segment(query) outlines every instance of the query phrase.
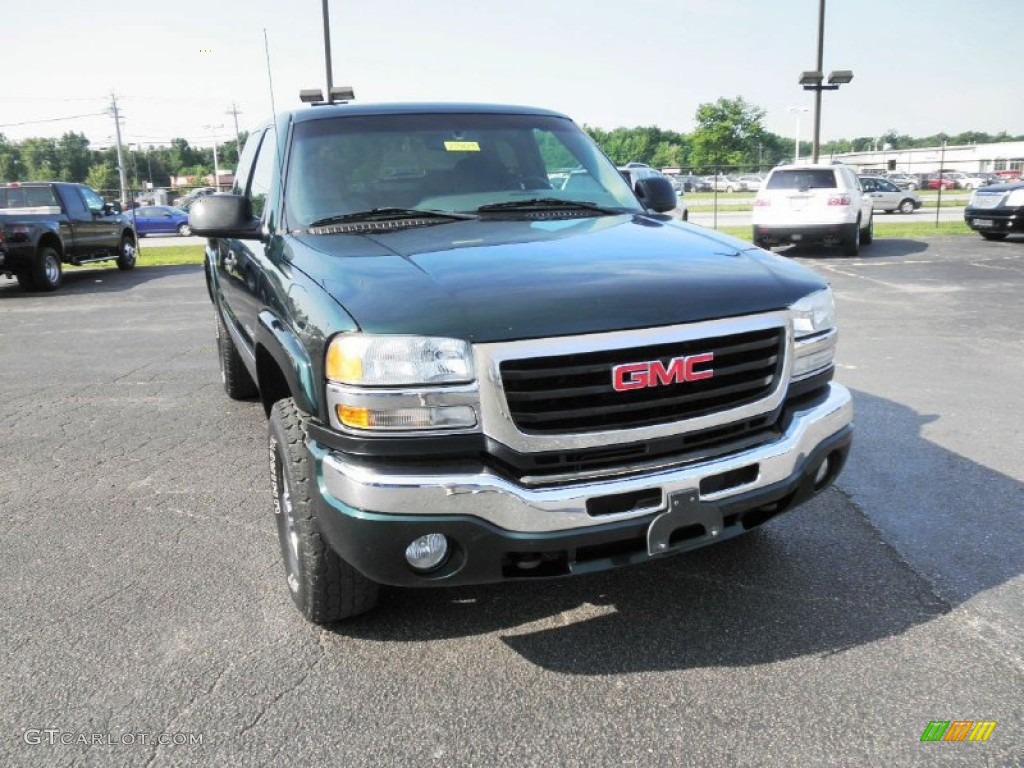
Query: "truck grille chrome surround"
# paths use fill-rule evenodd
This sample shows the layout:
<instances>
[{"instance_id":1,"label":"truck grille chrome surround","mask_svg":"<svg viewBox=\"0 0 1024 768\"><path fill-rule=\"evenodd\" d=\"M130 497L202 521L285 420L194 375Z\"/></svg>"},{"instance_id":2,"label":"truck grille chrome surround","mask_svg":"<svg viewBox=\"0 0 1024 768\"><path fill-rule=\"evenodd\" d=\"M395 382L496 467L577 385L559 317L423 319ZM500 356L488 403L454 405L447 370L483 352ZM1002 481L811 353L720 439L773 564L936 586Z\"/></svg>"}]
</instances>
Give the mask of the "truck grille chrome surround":
<instances>
[{"instance_id":1,"label":"truck grille chrome surround","mask_svg":"<svg viewBox=\"0 0 1024 768\"><path fill-rule=\"evenodd\" d=\"M716 427L771 412L781 405L791 373L793 339L790 315L786 310L750 316L655 328L542 339L473 345L480 382L483 433L520 452L530 452L586 448L639 441ZM617 393L612 387L612 369L619 364L669 359L702 352L714 352L713 378Z\"/></svg>"}]
</instances>

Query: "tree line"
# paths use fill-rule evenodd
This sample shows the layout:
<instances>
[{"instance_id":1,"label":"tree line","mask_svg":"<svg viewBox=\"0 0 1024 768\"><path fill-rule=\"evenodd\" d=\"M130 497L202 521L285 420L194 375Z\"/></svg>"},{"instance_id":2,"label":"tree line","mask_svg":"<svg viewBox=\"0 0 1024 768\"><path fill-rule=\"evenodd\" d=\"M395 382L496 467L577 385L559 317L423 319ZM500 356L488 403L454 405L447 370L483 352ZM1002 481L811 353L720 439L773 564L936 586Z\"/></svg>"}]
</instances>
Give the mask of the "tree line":
<instances>
[{"instance_id":1,"label":"tree line","mask_svg":"<svg viewBox=\"0 0 1024 768\"><path fill-rule=\"evenodd\" d=\"M737 96L699 105L695 114L695 129L687 134L653 126L623 127L608 130L584 125L584 129L616 164L639 162L658 168L675 167L697 173L713 173L716 169L751 170L766 168L793 157L793 140L764 129L765 110ZM30 138L13 143L0 134L0 181L55 180L87 183L95 189L113 189L119 186L116 148L92 149L86 135L69 131L59 138ZM168 187L172 176L189 177L195 185L214 171L212 149L192 146L185 138L174 138L169 145L142 149L135 145L122 145L129 186L139 190L147 180L157 187ZM1024 135L994 134L972 131L951 135L942 133L916 138L891 129L880 136L837 140L823 144L820 151L823 157L842 152L925 147L1024 140ZM219 145L219 164L222 169L235 169L238 158L238 145L234 139ZM811 142L801 142L801 157L811 154ZM246 133L239 138L244 145Z\"/></svg>"},{"instance_id":2,"label":"tree line","mask_svg":"<svg viewBox=\"0 0 1024 768\"><path fill-rule=\"evenodd\" d=\"M116 146L94 150L85 134L68 131L59 138L29 138L13 143L0 133L0 181L52 180L85 183L96 189L107 190L119 188ZM135 144L121 145L128 184L132 189L142 189L145 182L152 182L154 187L171 187L171 176L190 178L190 185L202 184L204 177L214 172L212 148L192 146L185 138L173 138L169 145L146 148ZM218 164L222 170L235 169L238 159L237 140L232 139L218 145ZM246 137L244 131L240 138L243 145Z\"/></svg>"}]
</instances>

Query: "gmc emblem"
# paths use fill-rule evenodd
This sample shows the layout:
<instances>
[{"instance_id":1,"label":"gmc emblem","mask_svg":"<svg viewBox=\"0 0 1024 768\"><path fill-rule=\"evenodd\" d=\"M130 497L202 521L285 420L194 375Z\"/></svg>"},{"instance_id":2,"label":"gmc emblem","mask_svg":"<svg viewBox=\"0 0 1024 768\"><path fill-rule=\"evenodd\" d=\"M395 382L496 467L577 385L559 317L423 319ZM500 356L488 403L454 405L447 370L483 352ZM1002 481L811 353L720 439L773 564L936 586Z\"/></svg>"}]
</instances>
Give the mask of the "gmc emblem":
<instances>
[{"instance_id":1,"label":"gmc emblem","mask_svg":"<svg viewBox=\"0 0 1024 768\"><path fill-rule=\"evenodd\" d=\"M617 365L612 370L612 383L614 390L619 392L651 387L663 386L712 378L715 372L710 368L696 371L696 365L713 362L713 352L673 358L666 365L660 361L654 361Z\"/></svg>"}]
</instances>

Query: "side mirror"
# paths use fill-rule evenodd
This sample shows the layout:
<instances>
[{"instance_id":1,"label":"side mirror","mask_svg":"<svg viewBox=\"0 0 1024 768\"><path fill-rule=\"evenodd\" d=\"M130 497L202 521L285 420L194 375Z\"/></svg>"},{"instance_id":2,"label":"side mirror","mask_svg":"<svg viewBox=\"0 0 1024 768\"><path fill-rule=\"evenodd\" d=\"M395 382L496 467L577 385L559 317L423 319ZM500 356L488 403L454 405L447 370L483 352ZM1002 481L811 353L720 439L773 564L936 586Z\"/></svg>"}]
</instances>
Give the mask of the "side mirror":
<instances>
[{"instance_id":1,"label":"side mirror","mask_svg":"<svg viewBox=\"0 0 1024 768\"><path fill-rule=\"evenodd\" d=\"M115 200L116 201L108 201L104 203L104 208L103 210L104 214L109 215L113 213L121 213L123 210L120 202Z\"/></svg>"},{"instance_id":2,"label":"side mirror","mask_svg":"<svg viewBox=\"0 0 1024 768\"><path fill-rule=\"evenodd\" d=\"M678 204L677 194L668 179L661 177L655 177L637 180L635 187L635 191L641 203L648 209L661 213L672 211Z\"/></svg>"},{"instance_id":3,"label":"side mirror","mask_svg":"<svg viewBox=\"0 0 1024 768\"><path fill-rule=\"evenodd\" d=\"M214 238L249 239L262 239L261 219L253 217L249 199L239 195L212 195L198 198L189 208L189 224L193 235Z\"/></svg>"}]
</instances>

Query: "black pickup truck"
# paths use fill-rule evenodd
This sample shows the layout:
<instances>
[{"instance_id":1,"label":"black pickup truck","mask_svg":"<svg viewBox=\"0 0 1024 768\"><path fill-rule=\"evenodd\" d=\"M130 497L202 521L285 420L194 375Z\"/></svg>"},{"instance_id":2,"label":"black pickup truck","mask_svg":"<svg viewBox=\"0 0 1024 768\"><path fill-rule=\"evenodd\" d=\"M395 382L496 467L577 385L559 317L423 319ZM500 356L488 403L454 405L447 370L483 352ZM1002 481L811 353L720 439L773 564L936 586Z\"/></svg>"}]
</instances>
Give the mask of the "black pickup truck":
<instances>
[{"instance_id":1,"label":"black pickup truck","mask_svg":"<svg viewBox=\"0 0 1024 768\"><path fill-rule=\"evenodd\" d=\"M15 277L23 288L32 291L52 291L59 287L63 275L62 264L77 265L115 259L120 269L127 270L135 267L137 238L131 218L103 200L95 191L85 185L59 182L27 182L0 185L0 273Z\"/></svg>"},{"instance_id":2,"label":"black pickup truck","mask_svg":"<svg viewBox=\"0 0 1024 768\"><path fill-rule=\"evenodd\" d=\"M852 397L832 379L837 332L832 291L815 273L745 242L668 218L677 198L666 178L640 179L632 189L600 149L567 116L521 107L422 104L390 105L329 104L281 114L251 136L242 152L233 193L201 199L189 211L192 231L209 238L204 269L217 321L222 378L229 397L259 397L269 417L270 481L287 585L299 610L316 623L340 620L373 607L381 584L424 587L566 576L646 561L729 539L803 502L827 487L841 470L851 442Z\"/></svg>"}]
</instances>

